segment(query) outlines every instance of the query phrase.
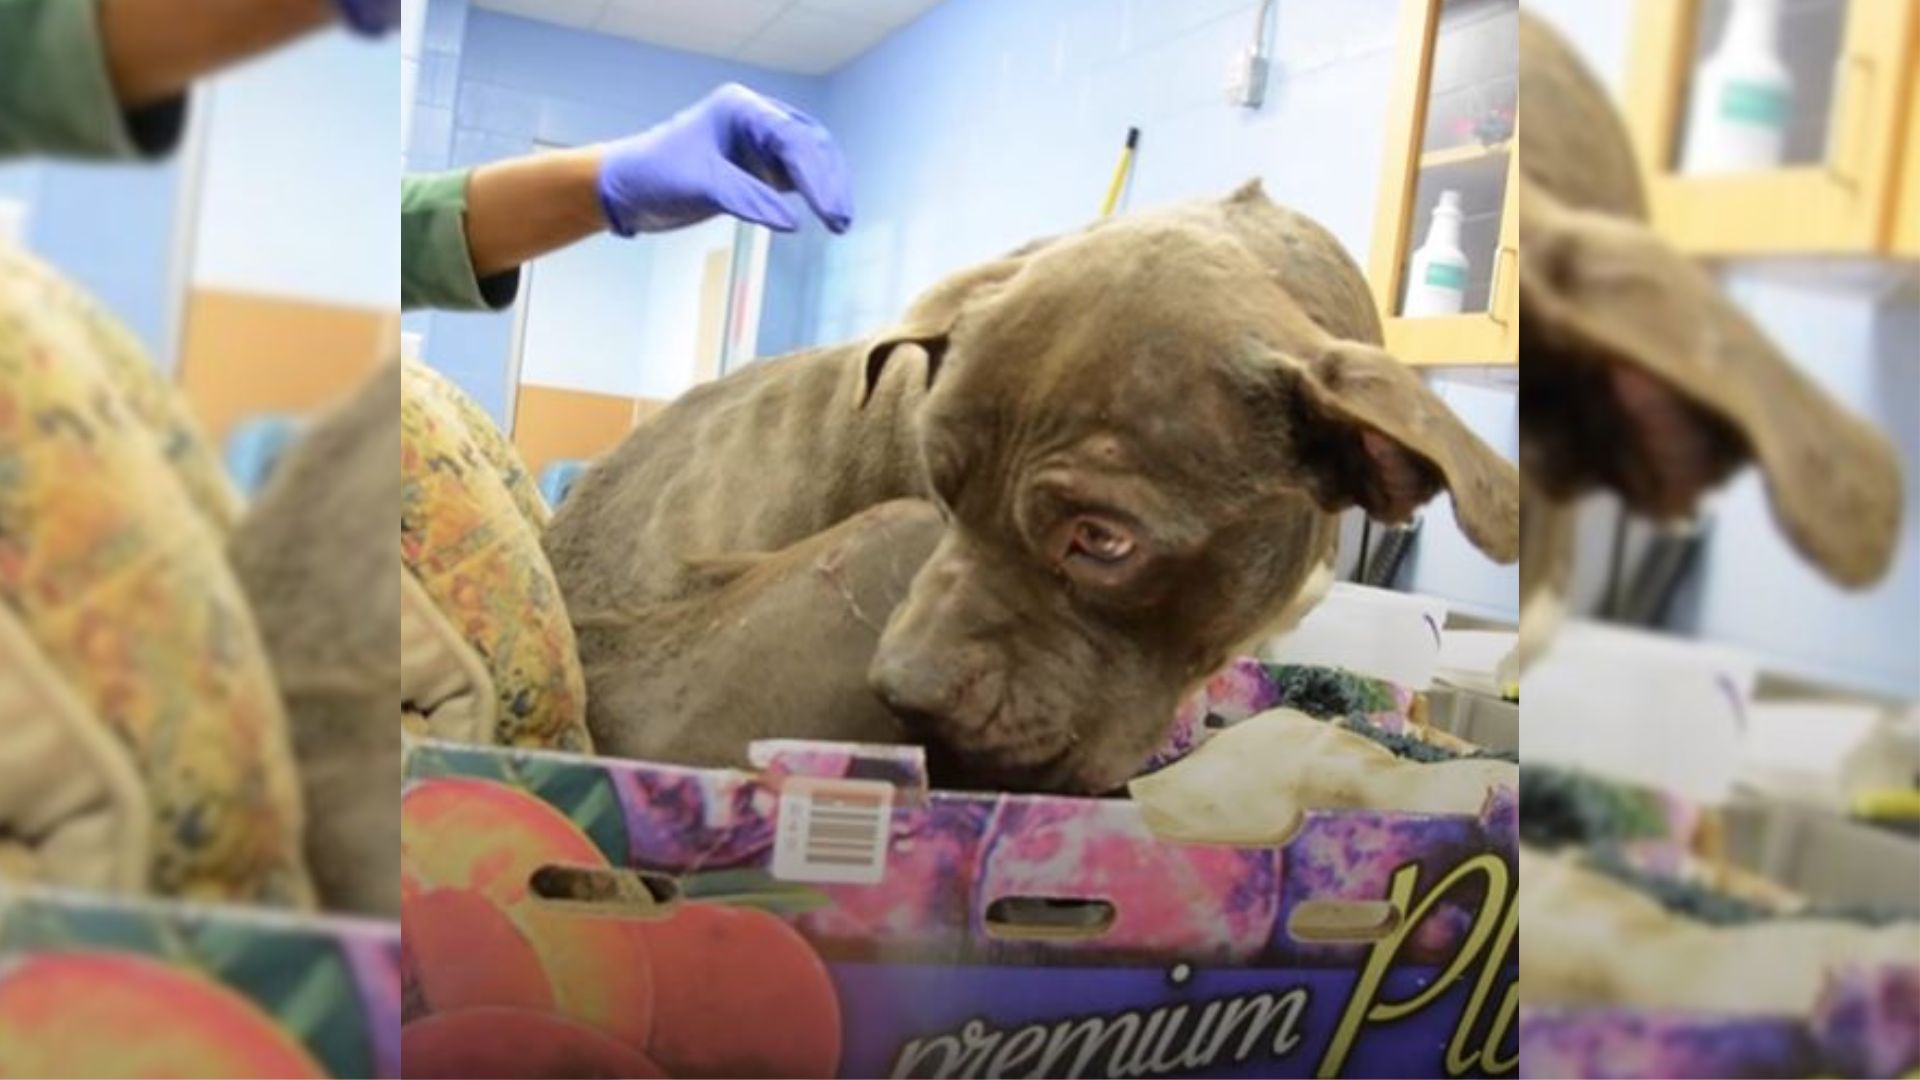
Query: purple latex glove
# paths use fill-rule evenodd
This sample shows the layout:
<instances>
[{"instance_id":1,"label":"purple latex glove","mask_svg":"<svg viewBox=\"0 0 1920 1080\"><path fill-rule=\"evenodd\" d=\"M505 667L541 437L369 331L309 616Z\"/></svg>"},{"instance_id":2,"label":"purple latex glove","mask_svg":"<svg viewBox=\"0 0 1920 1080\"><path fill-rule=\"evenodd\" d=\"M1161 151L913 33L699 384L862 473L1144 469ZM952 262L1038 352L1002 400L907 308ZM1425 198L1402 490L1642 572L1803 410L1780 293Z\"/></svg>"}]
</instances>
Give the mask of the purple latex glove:
<instances>
[{"instance_id":1,"label":"purple latex glove","mask_svg":"<svg viewBox=\"0 0 1920 1080\"><path fill-rule=\"evenodd\" d=\"M401 18L401 0L335 0L343 19L356 33L370 37L382 36L397 26Z\"/></svg>"},{"instance_id":2,"label":"purple latex glove","mask_svg":"<svg viewBox=\"0 0 1920 1080\"><path fill-rule=\"evenodd\" d=\"M798 218L779 193L797 191L829 230L841 234L851 225L851 198L847 165L837 145L822 124L795 108L730 82L665 122L645 132L607 145L601 160L598 185L602 206L613 231L622 236L676 229L725 213L784 232L795 230Z\"/></svg>"}]
</instances>

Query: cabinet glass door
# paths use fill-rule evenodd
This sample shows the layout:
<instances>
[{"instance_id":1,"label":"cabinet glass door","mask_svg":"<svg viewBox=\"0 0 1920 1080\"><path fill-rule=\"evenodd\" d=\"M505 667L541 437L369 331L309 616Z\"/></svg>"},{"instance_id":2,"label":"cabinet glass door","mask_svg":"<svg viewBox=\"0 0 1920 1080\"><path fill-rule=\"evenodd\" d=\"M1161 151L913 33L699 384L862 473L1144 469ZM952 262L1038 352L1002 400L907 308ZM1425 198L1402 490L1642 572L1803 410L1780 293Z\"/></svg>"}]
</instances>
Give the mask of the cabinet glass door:
<instances>
[{"instance_id":1,"label":"cabinet glass door","mask_svg":"<svg viewBox=\"0 0 1920 1080\"><path fill-rule=\"evenodd\" d=\"M1430 318L1490 312L1497 303L1497 277L1509 255L1502 254L1502 219L1514 145L1517 105L1517 6L1510 0L1446 0L1441 5L1428 75L1418 161L1393 313L1401 318Z\"/></svg>"}]
</instances>

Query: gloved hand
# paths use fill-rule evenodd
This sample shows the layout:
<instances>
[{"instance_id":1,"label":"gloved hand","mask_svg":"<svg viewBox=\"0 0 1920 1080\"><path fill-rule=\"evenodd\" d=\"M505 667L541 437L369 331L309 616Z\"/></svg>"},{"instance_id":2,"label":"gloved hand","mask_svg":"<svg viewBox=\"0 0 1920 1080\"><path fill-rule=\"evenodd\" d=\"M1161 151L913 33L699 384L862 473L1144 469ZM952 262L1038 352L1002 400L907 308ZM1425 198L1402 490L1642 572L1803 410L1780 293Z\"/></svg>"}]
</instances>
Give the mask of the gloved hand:
<instances>
[{"instance_id":1,"label":"gloved hand","mask_svg":"<svg viewBox=\"0 0 1920 1080\"><path fill-rule=\"evenodd\" d=\"M725 213L784 232L795 230L798 218L778 193L797 191L830 231L843 233L851 224L851 197L845 159L824 126L795 108L730 82L654 129L604 146L598 185L602 206L613 231L622 236L676 229Z\"/></svg>"},{"instance_id":2,"label":"gloved hand","mask_svg":"<svg viewBox=\"0 0 1920 1080\"><path fill-rule=\"evenodd\" d=\"M355 32L368 37L380 36L396 27L400 23L402 0L335 0L343 19Z\"/></svg>"}]
</instances>

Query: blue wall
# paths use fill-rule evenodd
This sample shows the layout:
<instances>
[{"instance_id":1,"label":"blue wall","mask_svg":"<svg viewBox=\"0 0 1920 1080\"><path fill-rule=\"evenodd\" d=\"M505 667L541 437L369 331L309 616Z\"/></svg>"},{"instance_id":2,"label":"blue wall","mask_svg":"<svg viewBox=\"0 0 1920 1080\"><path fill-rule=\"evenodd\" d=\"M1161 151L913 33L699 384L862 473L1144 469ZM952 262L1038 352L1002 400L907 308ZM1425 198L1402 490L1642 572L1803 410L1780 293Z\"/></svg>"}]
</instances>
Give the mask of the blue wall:
<instances>
[{"instance_id":1,"label":"blue wall","mask_svg":"<svg viewBox=\"0 0 1920 1080\"><path fill-rule=\"evenodd\" d=\"M173 291L169 276L181 168L176 163L87 165L37 162L0 166L0 195L28 204L26 247L53 264L113 310L150 350L157 363L170 371L176 361L174 343L169 337Z\"/></svg>"},{"instance_id":2,"label":"blue wall","mask_svg":"<svg viewBox=\"0 0 1920 1080\"><path fill-rule=\"evenodd\" d=\"M469 8L465 0L432 0L427 10L407 166L412 172L465 167L526 153L538 144L579 145L632 134L664 119L726 81L740 81L813 112L821 107L822 81ZM507 416L513 315L417 313L406 318L407 329L425 333L425 354L499 419ZM762 319L761 352L787 351L801 343L804 318L797 279L811 265L820 230L809 223L798 235L775 237L769 257L768 301ZM603 295L585 291L582 279L570 277L568 290L548 290L540 301L576 305L584 312L630 301L635 294L634 276L644 277L645 248L633 252L635 275L607 275Z\"/></svg>"},{"instance_id":3,"label":"blue wall","mask_svg":"<svg viewBox=\"0 0 1920 1080\"><path fill-rule=\"evenodd\" d=\"M399 285L399 223L394 212L401 168L393 153L398 140L399 43L394 36L374 43L334 30L239 67L215 80L204 106L208 127L192 275L194 285L296 298L314 302L384 309L394 307Z\"/></svg>"},{"instance_id":4,"label":"blue wall","mask_svg":"<svg viewBox=\"0 0 1920 1080\"><path fill-rule=\"evenodd\" d=\"M1371 240L1400 4L1397 0L1278 0L1272 29L1273 71L1261 110L1234 108L1225 99L1226 60L1251 40L1257 0L948 0L830 77L826 116L849 156L860 185L859 221L846 241L829 245L811 302L814 338L831 341L875 328L902 310L911 296L949 271L998 254L1038 235L1078 227L1095 217L1130 124L1143 130L1125 210L1191 197L1219 195L1258 175L1274 198L1319 219L1363 262Z\"/></svg>"}]
</instances>

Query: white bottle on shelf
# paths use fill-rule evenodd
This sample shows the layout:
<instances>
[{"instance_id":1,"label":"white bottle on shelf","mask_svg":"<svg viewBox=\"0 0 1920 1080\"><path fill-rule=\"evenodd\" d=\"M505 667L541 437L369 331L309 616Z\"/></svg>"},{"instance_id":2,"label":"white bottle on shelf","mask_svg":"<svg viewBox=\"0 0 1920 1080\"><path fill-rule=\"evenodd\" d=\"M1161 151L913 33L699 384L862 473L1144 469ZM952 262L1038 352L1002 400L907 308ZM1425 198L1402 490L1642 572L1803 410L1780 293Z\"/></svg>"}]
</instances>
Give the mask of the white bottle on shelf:
<instances>
[{"instance_id":1,"label":"white bottle on shelf","mask_svg":"<svg viewBox=\"0 0 1920 1080\"><path fill-rule=\"evenodd\" d=\"M1780 0L1733 0L1719 48L1699 68L1693 84L1681 169L1689 174L1762 170L1778 167L1784 159L1786 137L1791 116L1794 90L1791 74L1779 55Z\"/></svg>"},{"instance_id":2,"label":"white bottle on shelf","mask_svg":"<svg viewBox=\"0 0 1920 1080\"><path fill-rule=\"evenodd\" d=\"M1461 313L1469 277L1469 261L1460 247L1461 220L1460 195L1456 189L1442 190L1433 212L1429 232L1425 242L1413 255L1402 316L1412 318L1451 315Z\"/></svg>"}]
</instances>

